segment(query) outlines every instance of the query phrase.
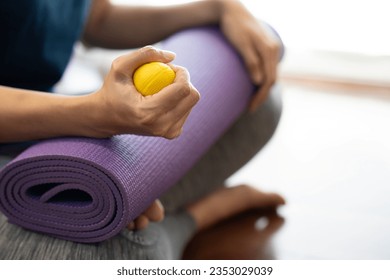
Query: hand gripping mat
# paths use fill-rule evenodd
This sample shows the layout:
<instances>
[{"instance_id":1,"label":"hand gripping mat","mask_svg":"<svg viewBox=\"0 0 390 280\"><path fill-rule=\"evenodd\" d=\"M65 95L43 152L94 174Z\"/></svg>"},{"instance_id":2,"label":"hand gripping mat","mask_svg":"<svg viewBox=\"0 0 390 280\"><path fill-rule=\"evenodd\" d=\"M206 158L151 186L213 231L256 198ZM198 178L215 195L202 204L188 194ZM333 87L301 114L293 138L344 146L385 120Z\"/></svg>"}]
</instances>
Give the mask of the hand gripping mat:
<instances>
[{"instance_id":1,"label":"hand gripping mat","mask_svg":"<svg viewBox=\"0 0 390 280\"><path fill-rule=\"evenodd\" d=\"M109 139L65 138L42 141L29 148L7 165L0 173L0 209L8 218L10 222L31 230L44 233L64 239L87 243L103 241L115 235L148 207L151 203L180 179L233 123L245 109L254 89L241 61L216 28L200 28L180 32L163 42L162 48L176 52L177 57L174 63L186 67L190 73L192 82L201 94L201 99L192 111L184 127L184 131L178 139L168 140L162 138L127 135L116 136Z\"/></svg>"}]
</instances>

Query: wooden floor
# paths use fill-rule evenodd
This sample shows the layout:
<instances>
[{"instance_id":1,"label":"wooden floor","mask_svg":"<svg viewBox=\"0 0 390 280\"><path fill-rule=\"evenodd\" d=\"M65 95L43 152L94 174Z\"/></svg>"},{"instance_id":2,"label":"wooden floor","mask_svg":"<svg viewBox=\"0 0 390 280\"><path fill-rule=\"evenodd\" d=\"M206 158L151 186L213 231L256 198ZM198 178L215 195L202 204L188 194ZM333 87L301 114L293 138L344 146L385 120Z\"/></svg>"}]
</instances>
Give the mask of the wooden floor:
<instances>
[{"instance_id":1,"label":"wooden floor","mask_svg":"<svg viewBox=\"0 0 390 280\"><path fill-rule=\"evenodd\" d=\"M184 255L184 259L390 259L390 88L323 83L318 81L310 82L297 79L285 78L283 94L284 111L280 125L272 141L247 165L229 180L229 185L248 183L263 189L279 192L286 197L288 204L278 211L278 215L261 211L246 213L198 234L188 246Z\"/></svg>"}]
</instances>

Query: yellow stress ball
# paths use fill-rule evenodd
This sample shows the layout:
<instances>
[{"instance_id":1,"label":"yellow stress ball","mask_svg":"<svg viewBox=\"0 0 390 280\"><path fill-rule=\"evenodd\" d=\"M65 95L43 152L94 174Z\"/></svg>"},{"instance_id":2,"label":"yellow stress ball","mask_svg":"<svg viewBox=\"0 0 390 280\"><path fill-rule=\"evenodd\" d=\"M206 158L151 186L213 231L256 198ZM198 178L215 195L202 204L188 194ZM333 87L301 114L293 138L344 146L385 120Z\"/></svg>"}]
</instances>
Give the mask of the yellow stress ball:
<instances>
[{"instance_id":1,"label":"yellow stress ball","mask_svg":"<svg viewBox=\"0 0 390 280\"><path fill-rule=\"evenodd\" d=\"M174 80L176 75L172 68L166 64L159 62L153 62L142 65L134 72L133 78L134 84L138 92L145 96L154 94L160 91L165 87L171 84Z\"/></svg>"}]
</instances>

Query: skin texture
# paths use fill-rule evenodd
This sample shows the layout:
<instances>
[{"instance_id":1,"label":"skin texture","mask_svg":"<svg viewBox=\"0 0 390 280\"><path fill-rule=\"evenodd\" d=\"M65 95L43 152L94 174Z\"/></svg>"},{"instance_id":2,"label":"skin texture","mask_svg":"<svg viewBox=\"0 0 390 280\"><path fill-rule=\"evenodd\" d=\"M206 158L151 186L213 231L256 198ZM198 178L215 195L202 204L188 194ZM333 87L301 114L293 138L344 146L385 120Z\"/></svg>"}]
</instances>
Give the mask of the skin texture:
<instances>
[{"instance_id":1,"label":"skin texture","mask_svg":"<svg viewBox=\"0 0 390 280\"><path fill-rule=\"evenodd\" d=\"M157 94L150 96L142 96L136 89L132 80L133 73L140 66L148 62L157 61L166 63L171 61L174 57L173 53L160 51L152 47L148 46L141 49L134 53L130 53L115 59L101 89L91 95L92 102L100 111L105 113L105 123L100 122L101 125L97 127L95 137L108 137L112 135L127 133L142 135L162 136L168 139L172 139L178 137L181 133L184 123L193 107L200 98L198 91L193 87L189 80L189 75L186 69L174 65L170 65L176 73L176 77L173 84L167 86ZM106 114L110 115L108 119Z\"/></svg>"},{"instance_id":2,"label":"skin texture","mask_svg":"<svg viewBox=\"0 0 390 280\"><path fill-rule=\"evenodd\" d=\"M144 47L136 52L120 57L113 62L112 68L100 90L87 96L77 97L54 96L43 93L0 86L0 142L14 142L64 136L109 137L116 134L127 133L161 136L171 139L180 135L180 130L191 109L199 98L196 91L191 84L185 69L176 66L178 80L158 98L143 99L135 93L131 78L133 70L144 63L152 61L170 62L174 57L172 53L157 50L151 47ZM113 5L107 0L94 0L82 40L89 45L110 48L122 48L139 47L156 42L184 28L213 24L219 24L225 35L242 56L254 83L262 85L252 101L249 109L254 110L266 99L270 86L275 82L279 46L263 29L256 20L237 0L207 0L163 8ZM175 105L170 108L179 108L160 119L168 109L169 92L178 91L183 100L170 100ZM128 26L129 33L123 32L123 26ZM133 106L128 100L134 101ZM111 112L118 112L114 116ZM124 85L130 83L129 87Z\"/></svg>"},{"instance_id":3,"label":"skin texture","mask_svg":"<svg viewBox=\"0 0 390 280\"><path fill-rule=\"evenodd\" d=\"M261 86L250 104L249 109L254 112L267 96L270 88L276 80L280 48L279 42L270 36L259 23L239 1L233 0L213 0L197 1L192 3L164 8L117 6L112 5L106 0L95 0L93 11L84 33L84 40L89 44L109 48L135 48L148 44L152 44L182 29L209 24L219 24L222 31L226 37L244 59L245 64L254 84ZM121 26L138 26L126 35L122 31Z\"/></svg>"},{"instance_id":4,"label":"skin texture","mask_svg":"<svg viewBox=\"0 0 390 280\"><path fill-rule=\"evenodd\" d=\"M240 2L228 0L224 2L221 15L220 24L222 30L225 35L236 48L243 58L253 83L257 85L261 86L254 97L249 106L249 110L253 112L262 104L267 97L271 86L275 83L277 75L277 67L279 59L280 47L279 43L274 38L270 37L264 29L260 26L258 22Z\"/></svg>"},{"instance_id":5,"label":"skin texture","mask_svg":"<svg viewBox=\"0 0 390 280\"><path fill-rule=\"evenodd\" d=\"M240 185L235 187L229 188L224 187L212 193L208 196L188 206L187 210L193 217L197 226L197 230L203 230L223 220L250 209L267 208L271 208L283 205L286 203L283 197L278 194L274 193L263 192L247 185Z\"/></svg>"},{"instance_id":6,"label":"skin texture","mask_svg":"<svg viewBox=\"0 0 390 280\"><path fill-rule=\"evenodd\" d=\"M108 48L142 48L136 51L120 57L113 61L111 69L100 90L85 96L71 97L0 86L0 143L16 142L66 136L79 136L105 138L120 134L135 134L157 136L173 139L180 135L184 124L193 107L199 100L199 94L190 81L188 72L182 67L171 65L177 75L174 83L155 95L145 97L137 92L132 81L133 71L146 62L158 61L169 64L174 58L174 54L168 51L162 51L146 45L153 44L178 31L186 28L214 24L218 24L226 37L242 56L253 82L261 86L248 108L253 112L265 100L270 88L276 79L279 44L268 35L255 18L237 0L203 0L181 5L165 7L119 6L107 0L94 0L83 35L82 40L86 45ZM151 221L159 221L163 215L163 209L157 201L128 227L133 228L143 228ZM124 25L129 32L124 32Z\"/></svg>"}]
</instances>

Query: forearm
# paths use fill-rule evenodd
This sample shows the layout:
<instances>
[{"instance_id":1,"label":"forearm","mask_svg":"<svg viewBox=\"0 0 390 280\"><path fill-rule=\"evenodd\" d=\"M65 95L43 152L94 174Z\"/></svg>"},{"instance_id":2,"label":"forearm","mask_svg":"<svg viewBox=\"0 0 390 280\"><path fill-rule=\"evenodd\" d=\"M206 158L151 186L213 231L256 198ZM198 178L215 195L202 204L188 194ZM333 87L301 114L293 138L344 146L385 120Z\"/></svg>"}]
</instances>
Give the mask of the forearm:
<instances>
[{"instance_id":1,"label":"forearm","mask_svg":"<svg viewBox=\"0 0 390 280\"><path fill-rule=\"evenodd\" d=\"M93 127L92 127L94 115L92 106L87 96L73 97L54 95L41 92L31 91L0 86L0 143L24 141L64 136L93 136Z\"/></svg>"},{"instance_id":2,"label":"forearm","mask_svg":"<svg viewBox=\"0 0 390 280\"><path fill-rule=\"evenodd\" d=\"M104 0L95 0L85 31L83 39L88 43L92 45L108 48L134 48L155 43L176 32L183 29L193 27L213 24L217 24L220 20L221 6L221 1L217 0L212 0L196 1L191 3L166 7L120 6L111 4Z\"/></svg>"}]
</instances>

